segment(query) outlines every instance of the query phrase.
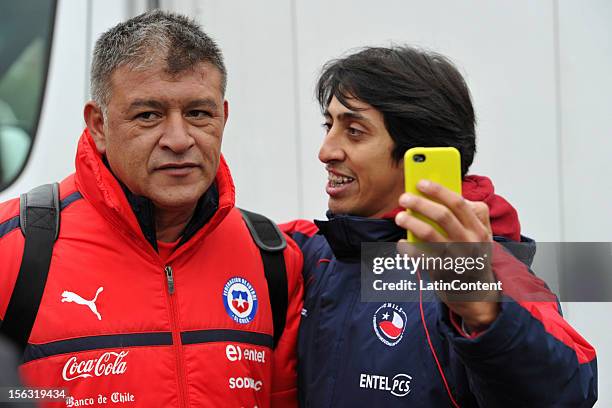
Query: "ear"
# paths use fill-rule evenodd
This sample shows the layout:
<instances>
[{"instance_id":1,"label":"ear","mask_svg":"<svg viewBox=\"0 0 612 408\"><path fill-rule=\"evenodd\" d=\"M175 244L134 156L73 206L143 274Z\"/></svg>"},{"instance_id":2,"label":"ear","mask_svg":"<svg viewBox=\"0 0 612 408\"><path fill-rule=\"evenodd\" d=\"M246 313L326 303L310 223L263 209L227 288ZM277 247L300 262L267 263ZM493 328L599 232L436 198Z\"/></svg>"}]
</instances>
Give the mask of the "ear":
<instances>
[{"instance_id":1,"label":"ear","mask_svg":"<svg viewBox=\"0 0 612 408\"><path fill-rule=\"evenodd\" d=\"M105 125L104 121L105 119L101 108L93 101L89 101L85 104L84 111L84 120L97 148L98 152L103 155L106 153L106 136L104 131Z\"/></svg>"},{"instance_id":2,"label":"ear","mask_svg":"<svg viewBox=\"0 0 612 408\"><path fill-rule=\"evenodd\" d=\"M402 157L398 160L396 162L395 156L394 158L395 147L394 147L390 154L392 162L395 167L404 168L404 158L402 154Z\"/></svg>"},{"instance_id":3,"label":"ear","mask_svg":"<svg viewBox=\"0 0 612 408\"><path fill-rule=\"evenodd\" d=\"M224 104L223 102L224 108L224 125L226 124L229 116L229 105L227 100L224 100Z\"/></svg>"}]
</instances>

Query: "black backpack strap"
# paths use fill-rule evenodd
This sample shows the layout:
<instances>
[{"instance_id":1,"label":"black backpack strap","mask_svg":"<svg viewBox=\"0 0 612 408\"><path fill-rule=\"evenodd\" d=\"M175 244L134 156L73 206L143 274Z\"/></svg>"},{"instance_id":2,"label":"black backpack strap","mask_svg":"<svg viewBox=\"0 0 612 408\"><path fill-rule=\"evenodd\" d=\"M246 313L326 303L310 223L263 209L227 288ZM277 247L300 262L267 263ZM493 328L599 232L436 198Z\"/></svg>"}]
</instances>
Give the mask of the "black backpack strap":
<instances>
[{"instance_id":1,"label":"black backpack strap","mask_svg":"<svg viewBox=\"0 0 612 408\"><path fill-rule=\"evenodd\" d=\"M54 244L59 232L60 203L59 198L59 185L56 183L39 186L20 196L20 226L25 238L24 252L18 276L9 302L1 329L5 335L13 340L23 354L28 341L39 307L46 282Z\"/></svg>"},{"instance_id":2,"label":"black backpack strap","mask_svg":"<svg viewBox=\"0 0 612 408\"><path fill-rule=\"evenodd\" d=\"M265 275L267 282L273 316L274 336L274 349L276 347L285 327L288 304L288 285L287 274L283 252L287 244L285 239L282 233L274 222L259 214L240 209L241 213L254 241L259 248L263 263Z\"/></svg>"}]
</instances>

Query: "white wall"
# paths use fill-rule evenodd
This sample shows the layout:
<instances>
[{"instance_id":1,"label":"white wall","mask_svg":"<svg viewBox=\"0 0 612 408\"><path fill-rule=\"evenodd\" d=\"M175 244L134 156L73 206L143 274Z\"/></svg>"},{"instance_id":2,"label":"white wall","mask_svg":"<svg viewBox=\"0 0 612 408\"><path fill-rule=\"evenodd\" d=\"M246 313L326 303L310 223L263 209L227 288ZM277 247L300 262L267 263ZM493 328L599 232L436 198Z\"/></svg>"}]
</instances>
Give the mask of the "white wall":
<instances>
[{"instance_id":1,"label":"white wall","mask_svg":"<svg viewBox=\"0 0 612 408\"><path fill-rule=\"evenodd\" d=\"M559 114L561 163L563 182L563 217L564 238L569 241L612 241L612 120L612 41L612 2L605 0L590 1L588 5L566 0L560 0L558 9L559 21L559 75L560 110Z\"/></svg>"},{"instance_id":2,"label":"white wall","mask_svg":"<svg viewBox=\"0 0 612 408\"><path fill-rule=\"evenodd\" d=\"M557 5L558 23L558 66L559 78L557 90L559 97L558 109L559 141L557 147L560 153L558 166L562 180L562 239L569 241L612 241L612 125L611 119L612 101L612 45L612 1L599 0L582 3L566 0L559 0ZM598 352L599 381L600 399L597 406L602 407L612 406L612 335L610 331L612 319L612 303L573 303L564 305L566 316L575 326L578 331L595 346Z\"/></svg>"}]
</instances>

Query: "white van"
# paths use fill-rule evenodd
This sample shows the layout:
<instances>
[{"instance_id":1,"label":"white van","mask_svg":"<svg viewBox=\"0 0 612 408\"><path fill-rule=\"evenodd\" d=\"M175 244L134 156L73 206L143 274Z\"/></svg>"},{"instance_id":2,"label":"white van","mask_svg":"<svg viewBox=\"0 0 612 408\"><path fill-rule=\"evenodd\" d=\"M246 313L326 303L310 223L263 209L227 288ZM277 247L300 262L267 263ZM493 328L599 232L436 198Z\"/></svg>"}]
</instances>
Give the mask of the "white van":
<instances>
[{"instance_id":1,"label":"white van","mask_svg":"<svg viewBox=\"0 0 612 408\"><path fill-rule=\"evenodd\" d=\"M58 0L20 0L16 1L3 1L0 5L0 202L16 196L37 185L60 180L72 172L77 139L83 129L82 108L89 95L89 65L92 45L99 33L117 22L155 6L157 2L121 0L104 1Z\"/></svg>"}]
</instances>

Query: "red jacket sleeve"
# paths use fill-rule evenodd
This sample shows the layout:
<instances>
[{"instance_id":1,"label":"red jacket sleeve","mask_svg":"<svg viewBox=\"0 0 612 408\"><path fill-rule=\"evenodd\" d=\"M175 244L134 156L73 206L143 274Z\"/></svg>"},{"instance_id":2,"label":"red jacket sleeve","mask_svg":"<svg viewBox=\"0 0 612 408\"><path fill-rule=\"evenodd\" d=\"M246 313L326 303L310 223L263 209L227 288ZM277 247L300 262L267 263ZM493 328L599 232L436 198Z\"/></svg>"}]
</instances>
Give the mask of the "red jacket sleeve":
<instances>
[{"instance_id":1,"label":"red jacket sleeve","mask_svg":"<svg viewBox=\"0 0 612 408\"><path fill-rule=\"evenodd\" d=\"M544 282L529 271L528 267L517 259L498 244L493 245L493 270L497 279L503 283L503 299L500 313L490 327L476 336L464 336L450 314L442 314L440 327L463 364L470 381L470 389L480 406L492 407L496 406L591 407L597 399L597 369L596 350L561 316L555 295L547 288Z\"/></svg>"}]
</instances>

